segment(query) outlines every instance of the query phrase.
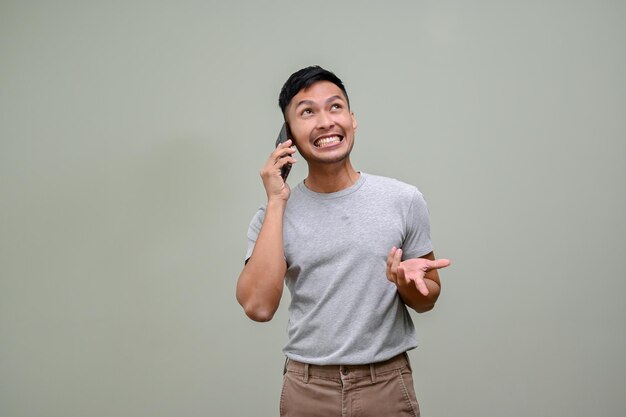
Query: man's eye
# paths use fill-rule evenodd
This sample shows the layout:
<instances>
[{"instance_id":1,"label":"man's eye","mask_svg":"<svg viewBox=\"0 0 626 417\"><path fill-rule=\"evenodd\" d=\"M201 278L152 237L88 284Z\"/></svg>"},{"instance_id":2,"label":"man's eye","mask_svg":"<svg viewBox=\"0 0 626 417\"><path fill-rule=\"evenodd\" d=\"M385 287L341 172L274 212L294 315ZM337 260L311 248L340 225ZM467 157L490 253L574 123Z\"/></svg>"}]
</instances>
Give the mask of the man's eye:
<instances>
[{"instance_id":1,"label":"man's eye","mask_svg":"<svg viewBox=\"0 0 626 417\"><path fill-rule=\"evenodd\" d=\"M309 115L313 113L312 110L307 108L308 109L304 109L301 113L301 115Z\"/></svg>"},{"instance_id":2,"label":"man's eye","mask_svg":"<svg viewBox=\"0 0 626 417\"><path fill-rule=\"evenodd\" d=\"M335 103L331 105L331 109L335 110L336 109L340 109L342 108L341 104L337 103Z\"/></svg>"}]
</instances>

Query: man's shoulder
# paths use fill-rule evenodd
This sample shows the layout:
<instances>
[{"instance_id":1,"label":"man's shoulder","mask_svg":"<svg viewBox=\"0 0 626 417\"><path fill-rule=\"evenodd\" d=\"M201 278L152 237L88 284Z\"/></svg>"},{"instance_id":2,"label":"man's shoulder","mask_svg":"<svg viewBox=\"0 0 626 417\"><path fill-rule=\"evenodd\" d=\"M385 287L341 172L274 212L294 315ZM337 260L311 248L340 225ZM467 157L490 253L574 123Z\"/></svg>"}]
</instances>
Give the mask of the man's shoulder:
<instances>
[{"instance_id":1,"label":"man's shoulder","mask_svg":"<svg viewBox=\"0 0 626 417\"><path fill-rule=\"evenodd\" d=\"M419 191L416 186L394 178L383 176L366 173L362 174L366 176L368 186L379 192L413 196L412 195Z\"/></svg>"}]
</instances>

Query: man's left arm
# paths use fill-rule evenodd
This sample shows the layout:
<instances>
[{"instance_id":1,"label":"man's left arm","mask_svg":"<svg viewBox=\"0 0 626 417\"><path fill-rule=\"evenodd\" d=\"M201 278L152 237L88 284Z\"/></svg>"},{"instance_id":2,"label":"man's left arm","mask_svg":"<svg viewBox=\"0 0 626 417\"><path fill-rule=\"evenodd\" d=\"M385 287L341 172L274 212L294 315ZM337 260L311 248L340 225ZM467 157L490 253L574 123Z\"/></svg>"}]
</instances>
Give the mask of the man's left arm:
<instances>
[{"instance_id":1,"label":"man's left arm","mask_svg":"<svg viewBox=\"0 0 626 417\"><path fill-rule=\"evenodd\" d=\"M413 258L402 261L402 249L393 247L390 251L387 258L387 267L386 272L388 280L394 283L403 302L417 312L422 313L431 310L434 306L439 296L441 289L441 285L438 272L438 269L446 267L451 264L448 259L436 259L433 251L419 258Z\"/></svg>"}]
</instances>

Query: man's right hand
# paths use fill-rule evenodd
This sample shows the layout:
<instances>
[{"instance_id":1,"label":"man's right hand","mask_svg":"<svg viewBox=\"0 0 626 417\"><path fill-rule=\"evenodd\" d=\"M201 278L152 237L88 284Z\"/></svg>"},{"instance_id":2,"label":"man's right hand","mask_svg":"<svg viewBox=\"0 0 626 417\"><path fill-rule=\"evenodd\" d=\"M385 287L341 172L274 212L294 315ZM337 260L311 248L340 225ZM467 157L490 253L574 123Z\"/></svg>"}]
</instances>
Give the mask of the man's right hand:
<instances>
[{"instance_id":1,"label":"man's right hand","mask_svg":"<svg viewBox=\"0 0 626 417\"><path fill-rule=\"evenodd\" d=\"M275 199L288 200L290 193L290 189L287 183L282 179L281 172L281 168L285 165L290 163L293 164L297 161L291 156L297 151L292 147L292 140L290 139L280 145L273 151L260 173L267 195L268 201Z\"/></svg>"}]
</instances>

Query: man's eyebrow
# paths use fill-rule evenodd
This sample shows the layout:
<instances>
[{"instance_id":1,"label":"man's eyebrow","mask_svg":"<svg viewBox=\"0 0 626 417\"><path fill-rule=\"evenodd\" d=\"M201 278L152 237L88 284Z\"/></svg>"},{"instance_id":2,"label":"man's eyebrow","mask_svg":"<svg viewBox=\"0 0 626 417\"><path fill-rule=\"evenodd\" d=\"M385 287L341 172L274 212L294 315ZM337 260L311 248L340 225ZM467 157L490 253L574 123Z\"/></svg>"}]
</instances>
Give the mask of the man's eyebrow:
<instances>
[{"instance_id":1,"label":"man's eyebrow","mask_svg":"<svg viewBox=\"0 0 626 417\"><path fill-rule=\"evenodd\" d=\"M298 102L294 108L297 108L302 105L311 105L315 103L311 100L300 100L302 101Z\"/></svg>"},{"instance_id":2,"label":"man's eyebrow","mask_svg":"<svg viewBox=\"0 0 626 417\"><path fill-rule=\"evenodd\" d=\"M326 103L329 103L338 99L344 101L345 101L345 99L339 95L335 95L330 97L326 100Z\"/></svg>"},{"instance_id":3,"label":"man's eyebrow","mask_svg":"<svg viewBox=\"0 0 626 417\"><path fill-rule=\"evenodd\" d=\"M297 108L302 105L313 105L314 101L305 99L298 102L294 108ZM344 101L345 101L345 99L339 95L334 95L325 100L326 103L329 103L338 99Z\"/></svg>"}]
</instances>

